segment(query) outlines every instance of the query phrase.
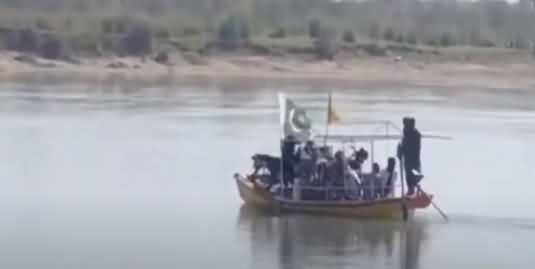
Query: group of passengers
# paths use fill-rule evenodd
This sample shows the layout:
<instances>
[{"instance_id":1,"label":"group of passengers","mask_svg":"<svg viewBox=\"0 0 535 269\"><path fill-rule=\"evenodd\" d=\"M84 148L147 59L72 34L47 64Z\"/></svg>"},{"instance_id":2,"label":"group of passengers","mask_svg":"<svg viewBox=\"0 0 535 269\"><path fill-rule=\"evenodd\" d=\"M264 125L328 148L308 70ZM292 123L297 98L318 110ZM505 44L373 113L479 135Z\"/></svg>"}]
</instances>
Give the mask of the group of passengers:
<instances>
[{"instance_id":1,"label":"group of passengers","mask_svg":"<svg viewBox=\"0 0 535 269\"><path fill-rule=\"evenodd\" d=\"M383 170L378 163L373 163L371 171L365 173L363 167L368 158L368 152L362 148L358 150L351 146L352 151L348 153L340 149L333 154L330 146L316 146L312 140L302 143L290 135L283 139L281 144L282 158L273 157L268 155L258 154L253 156L255 170L250 177L253 181L260 178L269 190L279 183L283 194L290 190L295 194L297 189L301 200L373 200L393 197L395 193L395 183L397 176L395 169L396 165L396 159L392 157L388 158L386 166ZM398 149L397 158L403 162L408 190L407 195L412 195L422 177L420 173L420 146L421 135L415 127L415 118L403 118L403 137Z\"/></svg>"},{"instance_id":2,"label":"group of passengers","mask_svg":"<svg viewBox=\"0 0 535 269\"><path fill-rule=\"evenodd\" d=\"M395 166L396 162L394 158L389 158L387 167L381 170L379 164L374 163L372 171L365 173L363 169L364 164L368 159L368 152L362 148L357 151L354 147L350 155L340 149L332 155L332 148L327 146L316 146L313 141L308 141L301 146L293 137L289 136L282 142L282 175L284 188L288 189L298 185L303 199L309 199L314 200L322 197L328 199L371 200L389 197L393 196L394 184L396 177ZM324 197L325 193L329 196Z\"/></svg>"}]
</instances>

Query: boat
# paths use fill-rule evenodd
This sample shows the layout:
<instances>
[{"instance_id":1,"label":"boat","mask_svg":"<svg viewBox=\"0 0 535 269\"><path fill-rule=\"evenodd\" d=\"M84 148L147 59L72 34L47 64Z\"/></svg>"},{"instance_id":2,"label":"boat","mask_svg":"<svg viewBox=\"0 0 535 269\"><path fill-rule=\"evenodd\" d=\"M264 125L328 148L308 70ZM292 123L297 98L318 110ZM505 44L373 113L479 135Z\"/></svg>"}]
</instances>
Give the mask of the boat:
<instances>
[{"instance_id":1,"label":"boat","mask_svg":"<svg viewBox=\"0 0 535 269\"><path fill-rule=\"evenodd\" d=\"M276 212L287 212L308 213L324 215L331 215L351 217L381 218L394 219L401 219L413 216L415 210L428 208L433 199L433 195L420 193L412 197L403 197L384 199L369 201L353 201L349 200L335 201L295 201L291 199L286 199L268 191L242 176L234 174L240 196L246 204L252 206L267 210L272 210Z\"/></svg>"},{"instance_id":2,"label":"boat","mask_svg":"<svg viewBox=\"0 0 535 269\"><path fill-rule=\"evenodd\" d=\"M298 191L311 190L318 192L325 192L324 198L312 199L301 199L299 193L296 197L295 190L288 191L280 187L283 183L280 175L281 184L275 190L261 181L235 172L234 177L240 197L246 205L282 213L290 213L295 212L313 214L371 218L407 219L413 216L416 210L427 209L433 202L433 195L425 192L418 186L416 193L410 196L405 195L403 175L401 178L401 192L393 196L369 200L365 199L329 199L328 191L333 191L333 187L317 186L309 186L299 187ZM311 136L314 141L322 142L326 145L334 143L344 144L351 143L368 143L371 153L371 163L374 163L374 146L379 141L398 141L403 137L399 134L390 134L391 129L401 130L390 121L376 121L374 122L359 122L359 126L363 124L378 124L385 127L385 133L379 134L350 135L336 134L321 134ZM282 129L288 129L295 132L300 130L294 126L285 126L285 117L295 118L299 116L302 121L304 111L294 104L280 98L281 103L289 104L294 111L288 112L286 106L281 104L281 121ZM425 135L421 138L428 138L449 139L445 137ZM331 99L329 95L329 115L331 115ZM308 126L310 124L301 122L298 127ZM345 182L342 190L346 189Z\"/></svg>"}]
</instances>

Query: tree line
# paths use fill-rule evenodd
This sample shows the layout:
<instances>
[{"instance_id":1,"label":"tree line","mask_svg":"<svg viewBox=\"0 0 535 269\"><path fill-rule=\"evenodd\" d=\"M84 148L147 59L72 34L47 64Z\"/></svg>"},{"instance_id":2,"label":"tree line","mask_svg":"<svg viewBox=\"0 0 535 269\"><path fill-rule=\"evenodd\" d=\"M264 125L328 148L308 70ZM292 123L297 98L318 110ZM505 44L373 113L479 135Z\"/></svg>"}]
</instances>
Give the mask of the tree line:
<instances>
[{"instance_id":1,"label":"tree line","mask_svg":"<svg viewBox=\"0 0 535 269\"><path fill-rule=\"evenodd\" d=\"M134 21L139 29L139 24L134 18L143 18L143 22L155 37L168 38L175 36L193 36L207 33L231 45L237 40L245 40L252 36L266 36L277 38L308 35L315 38L319 36L339 37L346 42L354 42L360 38L367 41L384 40L398 43L423 44L435 46L472 45L470 46L529 48L535 39L535 0L519 0L515 3L498 0L460 1L456 0L0 0L0 27L13 26L82 34L91 39L96 35L127 32L130 22Z\"/></svg>"}]
</instances>

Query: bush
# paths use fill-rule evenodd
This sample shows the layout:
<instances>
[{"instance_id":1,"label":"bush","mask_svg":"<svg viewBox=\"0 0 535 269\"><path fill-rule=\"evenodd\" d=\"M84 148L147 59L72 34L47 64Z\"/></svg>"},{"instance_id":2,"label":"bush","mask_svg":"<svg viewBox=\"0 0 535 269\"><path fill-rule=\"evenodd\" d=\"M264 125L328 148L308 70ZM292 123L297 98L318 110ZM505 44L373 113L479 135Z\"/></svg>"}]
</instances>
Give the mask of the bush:
<instances>
[{"instance_id":1,"label":"bush","mask_svg":"<svg viewBox=\"0 0 535 269\"><path fill-rule=\"evenodd\" d=\"M114 21L112 21L113 25L113 32L118 34L125 33L127 32L129 27L127 26L130 24L127 18L118 18Z\"/></svg>"},{"instance_id":2,"label":"bush","mask_svg":"<svg viewBox=\"0 0 535 269\"><path fill-rule=\"evenodd\" d=\"M438 42L434 39L430 39L426 41L426 44L433 47L438 47L439 43L440 42Z\"/></svg>"},{"instance_id":3,"label":"bush","mask_svg":"<svg viewBox=\"0 0 535 269\"><path fill-rule=\"evenodd\" d=\"M527 42L525 38L519 36L519 37L516 38L514 42L514 48L519 49L527 49L529 47L529 43Z\"/></svg>"},{"instance_id":4,"label":"bush","mask_svg":"<svg viewBox=\"0 0 535 269\"><path fill-rule=\"evenodd\" d=\"M152 49L152 37L150 29L146 26L139 25L139 26L134 27L121 39L120 44L120 49L121 54L125 55L129 55L138 56L145 55L150 53Z\"/></svg>"},{"instance_id":5,"label":"bush","mask_svg":"<svg viewBox=\"0 0 535 269\"><path fill-rule=\"evenodd\" d=\"M110 34L114 32L114 24L112 20L110 19L106 19L101 22L101 32L106 34Z\"/></svg>"},{"instance_id":6,"label":"bush","mask_svg":"<svg viewBox=\"0 0 535 269\"><path fill-rule=\"evenodd\" d=\"M170 32L169 30L164 28L159 28L161 29L156 30L155 35L156 38L166 40L170 38L171 36Z\"/></svg>"},{"instance_id":7,"label":"bush","mask_svg":"<svg viewBox=\"0 0 535 269\"><path fill-rule=\"evenodd\" d=\"M395 33L393 29L391 28L387 28L383 34L383 39L387 41L395 41Z\"/></svg>"},{"instance_id":8,"label":"bush","mask_svg":"<svg viewBox=\"0 0 535 269\"><path fill-rule=\"evenodd\" d=\"M248 24L244 21L242 24L241 31L240 35L243 40L249 40L250 36L250 29Z\"/></svg>"},{"instance_id":9,"label":"bush","mask_svg":"<svg viewBox=\"0 0 535 269\"><path fill-rule=\"evenodd\" d=\"M73 22L71 18L68 18L64 21L63 25L64 29L69 32L72 31L73 27Z\"/></svg>"},{"instance_id":10,"label":"bush","mask_svg":"<svg viewBox=\"0 0 535 269\"><path fill-rule=\"evenodd\" d=\"M11 50L26 52L32 52L38 49L39 43L39 36L34 30L30 29L23 29L21 30L14 30L8 33L6 43L8 49Z\"/></svg>"},{"instance_id":11,"label":"bush","mask_svg":"<svg viewBox=\"0 0 535 269\"><path fill-rule=\"evenodd\" d=\"M118 17L113 17L105 18L101 23L101 30L103 33L110 34L114 33L115 34L120 34L125 33L129 30L129 25L133 24L134 22L131 18L122 16L116 16Z\"/></svg>"},{"instance_id":12,"label":"bush","mask_svg":"<svg viewBox=\"0 0 535 269\"><path fill-rule=\"evenodd\" d=\"M287 36L287 34L284 28L281 27L274 32L270 33L268 36L271 38L277 39L278 38L286 38Z\"/></svg>"},{"instance_id":13,"label":"bush","mask_svg":"<svg viewBox=\"0 0 535 269\"><path fill-rule=\"evenodd\" d=\"M51 25L45 18L38 18L35 24L36 28L40 30L45 30L47 31L52 30L53 27Z\"/></svg>"},{"instance_id":14,"label":"bush","mask_svg":"<svg viewBox=\"0 0 535 269\"><path fill-rule=\"evenodd\" d=\"M315 49L317 54L320 59L334 60L334 57L337 51L337 45L336 40L337 42L336 31L333 29L322 29L319 34L315 43Z\"/></svg>"},{"instance_id":15,"label":"bush","mask_svg":"<svg viewBox=\"0 0 535 269\"><path fill-rule=\"evenodd\" d=\"M380 28L379 24L375 23L372 23L368 31L368 35L370 39L377 40L379 38Z\"/></svg>"},{"instance_id":16,"label":"bush","mask_svg":"<svg viewBox=\"0 0 535 269\"><path fill-rule=\"evenodd\" d=\"M356 39L354 33L350 30L346 30L343 35L343 41L349 43L355 43L356 41Z\"/></svg>"},{"instance_id":17,"label":"bush","mask_svg":"<svg viewBox=\"0 0 535 269\"><path fill-rule=\"evenodd\" d=\"M183 35L186 36L192 36L199 35L201 34L201 30L197 29L199 28L188 26L190 27L185 27L183 30Z\"/></svg>"},{"instance_id":18,"label":"bush","mask_svg":"<svg viewBox=\"0 0 535 269\"><path fill-rule=\"evenodd\" d=\"M319 37L321 30L321 23L319 19L314 19L309 22L309 35L311 38L315 38Z\"/></svg>"},{"instance_id":19,"label":"bush","mask_svg":"<svg viewBox=\"0 0 535 269\"><path fill-rule=\"evenodd\" d=\"M443 32L440 38L440 46L445 47L451 46L455 44L455 43L451 34L446 32Z\"/></svg>"},{"instance_id":20,"label":"bush","mask_svg":"<svg viewBox=\"0 0 535 269\"><path fill-rule=\"evenodd\" d=\"M110 37L103 37L99 44L99 50L104 51L113 51L116 47L116 43L114 43L114 39Z\"/></svg>"},{"instance_id":21,"label":"bush","mask_svg":"<svg viewBox=\"0 0 535 269\"><path fill-rule=\"evenodd\" d=\"M66 46L64 42L59 38L55 36L48 36L48 37L44 39L44 40L39 48L39 55L44 58L47 59L57 60L58 59L66 58L67 54L66 50Z\"/></svg>"},{"instance_id":22,"label":"bush","mask_svg":"<svg viewBox=\"0 0 535 269\"><path fill-rule=\"evenodd\" d=\"M395 39L396 42L400 43L404 43L405 41L404 37L402 36L404 35L398 34Z\"/></svg>"},{"instance_id":23,"label":"bush","mask_svg":"<svg viewBox=\"0 0 535 269\"><path fill-rule=\"evenodd\" d=\"M476 29L475 29L470 32L469 39L469 44L473 46L482 47L495 47L496 45L494 42L485 37L484 36L481 32ZM515 48L515 42L511 42L510 45Z\"/></svg>"},{"instance_id":24,"label":"bush","mask_svg":"<svg viewBox=\"0 0 535 269\"><path fill-rule=\"evenodd\" d=\"M417 38L415 33L414 32L410 32L407 36L406 41L407 39L407 43L414 45L418 44L417 43Z\"/></svg>"},{"instance_id":25,"label":"bush","mask_svg":"<svg viewBox=\"0 0 535 269\"><path fill-rule=\"evenodd\" d=\"M101 48L101 40L96 34L84 33L70 37L70 44L72 44L70 48L77 53L86 53L90 55L99 55L102 53Z\"/></svg>"},{"instance_id":26,"label":"bush","mask_svg":"<svg viewBox=\"0 0 535 269\"><path fill-rule=\"evenodd\" d=\"M387 54L387 50L384 48L375 43L371 43L369 44L365 44L359 47L363 50L369 55L372 56L384 56Z\"/></svg>"},{"instance_id":27,"label":"bush","mask_svg":"<svg viewBox=\"0 0 535 269\"><path fill-rule=\"evenodd\" d=\"M166 65L167 64L169 64L170 57L168 52L162 51L161 51L154 57L154 61L158 63Z\"/></svg>"},{"instance_id":28,"label":"bush","mask_svg":"<svg viewBox=\"0 0 535 269\"><path fill-rule=\"evenodd\" d=\"M234 49L240 46L242 42L248 40L249 36L249 28L247 24L243 18L236 16L231 16L226 19L222 23L219 28L218 35L219 42L222 47L228 49Z\"/></svg>"},{"instance_id":29,"label":"bush","mask_svg":"<svg viewBox=\"0 0 535 269\"><path fill-rule=\"evenodd\" d=\"M475 45L481 47L496 47L496 44L495 43L491 41L486 39L481 39L483 40L479 40Z\"/></svg>"}]
</instances>

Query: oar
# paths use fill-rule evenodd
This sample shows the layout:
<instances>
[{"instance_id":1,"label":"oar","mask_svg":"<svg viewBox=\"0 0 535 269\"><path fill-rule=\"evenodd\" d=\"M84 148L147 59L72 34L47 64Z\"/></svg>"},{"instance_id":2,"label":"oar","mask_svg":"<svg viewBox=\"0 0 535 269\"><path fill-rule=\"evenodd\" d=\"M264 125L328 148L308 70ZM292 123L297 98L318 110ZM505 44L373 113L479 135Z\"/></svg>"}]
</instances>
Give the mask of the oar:
<instances>
[{"instance_id":1,"label":"oar","mask_svg":"<svg viewBox=\"0 0 535 269\"><path fill-rule=\"evenodd\" d=\"M445 220L447 223L449 220L449 219L447 215L439 208L427 194L427 193L423 191L423 189L419 186L421 185L417 185L418 190L426 196L431 202L431 203L433 206Z\"/></svg>"},{"instance_id":2,"label":"oar","mask_svg":"<svg viewBox=\"0 0 535 269\"><path fill-rule=\"evenodd\" d=\"M400 160L399 164L400 168L401 190L402 194L401 195L401 202L402 216L404 221L407 221L408 219L408 211L407 206L405 200L405 192L404 183L405 185L404 178L403 160L403 156L398 159Z\"/></svg>"}]
</instances>

